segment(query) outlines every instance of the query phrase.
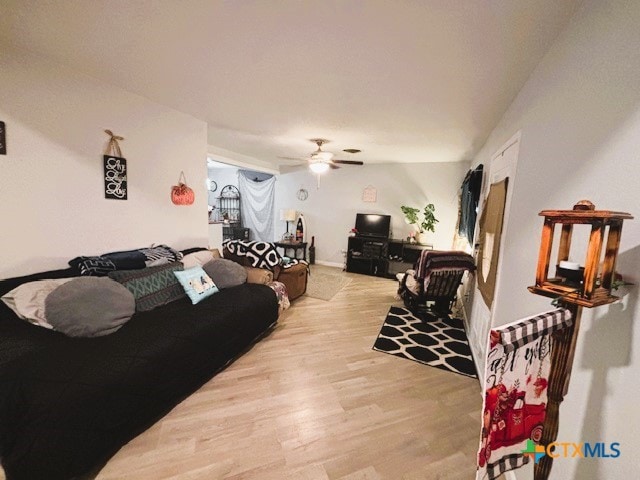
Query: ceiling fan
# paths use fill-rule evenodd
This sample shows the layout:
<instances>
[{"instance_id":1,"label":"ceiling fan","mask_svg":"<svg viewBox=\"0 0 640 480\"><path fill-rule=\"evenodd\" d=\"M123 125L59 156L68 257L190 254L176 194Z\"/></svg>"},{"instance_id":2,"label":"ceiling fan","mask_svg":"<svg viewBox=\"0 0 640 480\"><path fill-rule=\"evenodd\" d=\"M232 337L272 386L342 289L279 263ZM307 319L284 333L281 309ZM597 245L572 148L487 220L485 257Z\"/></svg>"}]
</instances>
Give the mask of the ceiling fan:
<instances>
[{"instance_id":1,"label":"ceiling fan","mask_svg":"<svg viewBox=\"0 0 640 480\"><path fill-rule=\"evenodd\" d=\"M330 152L322 150L322 146L330 141L318 138L316 139L311 139L309 140L317 145L317 150L310 154L309 157L278 157L287 160L306 160L311 171L318 174L323 173L330 169L337 169L341 167L337 164L356 165L364 165L362 161L334 159L334 154ZM347 152L352 153L357 153L360 151L356 149L348 149Z\"/></svg>"}]
</instances>

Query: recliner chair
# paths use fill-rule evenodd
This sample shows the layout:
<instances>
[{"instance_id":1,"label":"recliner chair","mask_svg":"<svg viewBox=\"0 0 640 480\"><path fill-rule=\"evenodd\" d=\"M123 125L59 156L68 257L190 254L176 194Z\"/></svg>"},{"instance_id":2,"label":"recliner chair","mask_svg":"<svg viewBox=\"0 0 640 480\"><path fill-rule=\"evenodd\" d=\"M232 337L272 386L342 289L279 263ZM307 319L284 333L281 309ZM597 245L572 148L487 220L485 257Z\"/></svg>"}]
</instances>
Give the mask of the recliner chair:
<instances>
[{"instance_id":1,"label":"recliner chair","mask_svg":"<svg viewBox=\"0 0 640 480\"><path fill-rule=\"evenodd\" d=\"M283 283L286 288L289 300L292 301L304 294L306 292L309 268L306 262L293 265L286 268L281 264L276 265L269 267L259 267L272 273L274 280ZM223 245L223 257L233 261L248 268L253 267L252 262L252 258L235 254L230 251L228 243L226 241ZM280 256L273 245L273 252L279 258ZM253 242L242 242L246 245L249 245ZM265 255L263 250L262 255Z\"/></svg>"},{"instance_id":2,"label":"recliner chair","mask_svg":"<svg viewBox=\"0 0 640 480\"><path fill-rule=\"evenodd\" d=\"M422 312L428 310L434 313L445 315L449 314L457 295L457 290L462 281L465 272L475 270L474 258L465 252L457 251L436 251L424 250L415 264L415 268L397 275L399 282L398 294L403 300L406 307L414 313Z\"/></svg>"}]
</instances>

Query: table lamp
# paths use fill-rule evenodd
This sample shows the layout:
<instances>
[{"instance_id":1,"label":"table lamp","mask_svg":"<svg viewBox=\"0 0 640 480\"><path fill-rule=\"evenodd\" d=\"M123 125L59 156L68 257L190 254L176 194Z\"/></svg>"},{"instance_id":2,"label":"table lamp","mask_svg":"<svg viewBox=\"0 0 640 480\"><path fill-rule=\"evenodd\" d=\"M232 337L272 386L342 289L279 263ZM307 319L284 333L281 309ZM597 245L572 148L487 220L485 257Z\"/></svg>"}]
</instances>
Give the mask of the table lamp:
<instances>
[{"instance_id":1,"label":"table lamp","mask_svg":"<svg viewBox=\"0 0 640 480\"><path fill-rule=\"evenodd\" d=\"M296 216L297 212L293 209L282 209L280 212L280 219L286 222L286 232L283 237L283 240L290 240L295 236L291 233L289 233L289 222L292 222L296 220Z\"/></svg>"}]
</instances>

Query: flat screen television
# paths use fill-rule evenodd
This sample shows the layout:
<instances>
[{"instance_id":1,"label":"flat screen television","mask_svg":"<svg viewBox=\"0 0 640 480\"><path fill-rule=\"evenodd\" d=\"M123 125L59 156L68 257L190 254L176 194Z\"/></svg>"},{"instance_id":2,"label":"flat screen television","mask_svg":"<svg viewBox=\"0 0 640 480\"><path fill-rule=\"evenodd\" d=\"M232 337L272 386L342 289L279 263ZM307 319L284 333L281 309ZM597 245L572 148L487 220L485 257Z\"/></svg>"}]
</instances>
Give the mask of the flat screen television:
<instances>
[{"instance_id":1,"label":"flat screen television","mask_svg":"<svg viewBox=\"0 0 640 480\"><path fill-rule=\"evenodd\" d=\"M367 214L357 213L356 218L355 227L359 235L364 236L389 238L390 234L391 215Z\"/></svg>"}]
</instances>

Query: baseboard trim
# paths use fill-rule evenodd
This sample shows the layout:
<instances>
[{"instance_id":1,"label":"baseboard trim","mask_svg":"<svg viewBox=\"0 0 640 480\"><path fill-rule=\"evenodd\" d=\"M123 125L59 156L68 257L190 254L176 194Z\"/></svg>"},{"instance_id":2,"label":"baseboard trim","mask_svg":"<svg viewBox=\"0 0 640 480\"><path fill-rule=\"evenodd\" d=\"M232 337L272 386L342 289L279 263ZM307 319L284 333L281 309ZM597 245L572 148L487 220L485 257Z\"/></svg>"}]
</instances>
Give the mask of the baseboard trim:
<instances>
[{"instance_id":1,"label":"baseboard trim","mask_svg":"<svg viewBox=\"0 0 640 480\"><path fill-rule=\"evenodd\" d=\"M317 259L315 263L320 265L332 267L343 268L343 263L337 262L335 262L319 261Z\"/></svg>"}]
</instances>

